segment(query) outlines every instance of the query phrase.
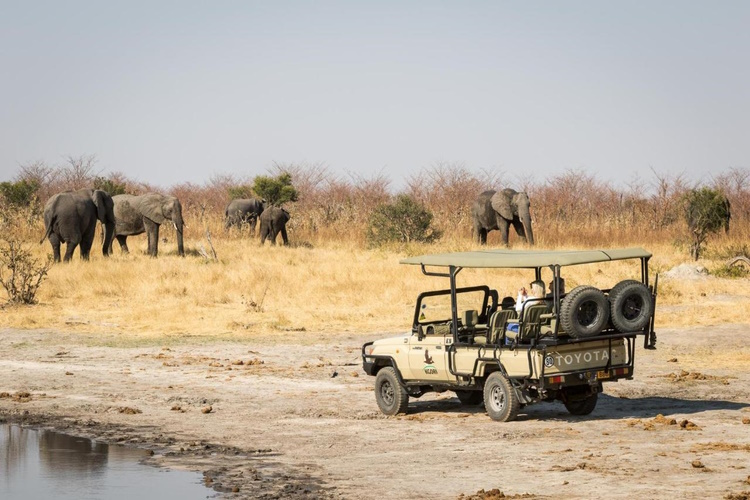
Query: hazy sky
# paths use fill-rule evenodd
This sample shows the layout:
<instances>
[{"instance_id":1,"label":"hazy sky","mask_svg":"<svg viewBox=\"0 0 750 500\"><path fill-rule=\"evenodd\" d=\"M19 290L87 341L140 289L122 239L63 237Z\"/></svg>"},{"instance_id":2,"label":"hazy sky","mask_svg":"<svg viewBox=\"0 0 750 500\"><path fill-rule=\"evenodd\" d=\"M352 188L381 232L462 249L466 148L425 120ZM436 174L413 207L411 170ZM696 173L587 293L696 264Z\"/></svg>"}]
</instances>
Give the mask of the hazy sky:
<instances>
[{"instance_id":1,"label":"hazy sky","mask_svg":"<svg viewBox=\"0 0 750 500\"><path fill-rule=\"evenodd\" d=\"M370 175L382 170L397 182L405 176L437 161L462 162L469 168L533 173L539 178L571 168L583 168L616 182L630 179L635 172L648 177L650 166L661 172L684 172L696 179L730 167L750 168L750 2L746 1L455 1L293 1L0 1L0 181L13 178L19 164L39 160L58 165L66 155L96 154L104 171L118 171L150 183L204 182L214 173L263 174L273 162L324 162L333 170Z\"/></svg>"}]
</instances>

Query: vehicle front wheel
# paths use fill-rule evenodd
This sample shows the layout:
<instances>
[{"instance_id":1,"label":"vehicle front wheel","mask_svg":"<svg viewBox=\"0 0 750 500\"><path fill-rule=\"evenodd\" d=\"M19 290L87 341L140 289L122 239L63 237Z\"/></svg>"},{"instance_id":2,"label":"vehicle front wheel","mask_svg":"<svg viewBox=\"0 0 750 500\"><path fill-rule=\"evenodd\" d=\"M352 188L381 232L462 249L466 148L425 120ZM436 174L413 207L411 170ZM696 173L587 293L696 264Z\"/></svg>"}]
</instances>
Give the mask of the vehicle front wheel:
<instances>
[{"instance_id":1,"label":"vehicle front wheel","mask_svg":"<svg viewBox=\"0 0 750 500\"><path fill-rule=\"evenodd\" d=\"M399 382L393 367L385 367L378 372L375 382L375 393L376 401L381 411L387 415L394 415L407 412L408 402L409 397L406 391Z\"/></svg>"},{"instance_id":2,"label":"vehicle front wheel","mask_svg":"<svg viewBox=\"0 0 750 500\"><path fill-rule=\"evenodd\" d=\"M518 397L509 380L499 372L493 372L487 379L484 386L484 400L486 411L492 420L506 422L514 420L518 413L520 405Z\"/></svg>"},{"instance_id":3,"label":"vehicle front wheel","mask_svg":"<svg viewBox=\"0 0 750 500\"><path fill-rule=\"evenodd\" d=\"M458 398L463 405L479 405L483 400L483 395L481 391L456 390L455 392Z\"/></svg>"},{"instance_id":4,"label":"vehicle front wheel","mask_svg":"<svg viewBox=\"0 0 750 500\"><path fill-rule=\"evenodd\" d=\"M582 398L580 397L573 399L566 399L564 402L565 407L571 415L583 416L591 414L595 409L598 399L598 393L593 393Z\"/></svg>"}]
</instances>

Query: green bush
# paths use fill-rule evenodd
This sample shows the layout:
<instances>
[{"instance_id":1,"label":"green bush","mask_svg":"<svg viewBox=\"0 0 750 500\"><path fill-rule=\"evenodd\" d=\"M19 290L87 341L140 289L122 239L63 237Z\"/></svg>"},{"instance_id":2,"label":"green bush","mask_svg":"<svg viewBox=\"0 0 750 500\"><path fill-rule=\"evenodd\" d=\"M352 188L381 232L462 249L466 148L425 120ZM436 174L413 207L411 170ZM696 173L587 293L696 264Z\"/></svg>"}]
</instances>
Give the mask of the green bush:
<instances>
[{"instance_id":1,"label":"green bush","mask_svg":"<svg viewBox=\"0 0 750 500\"><path fill-rule=\"evenodd\" d=\"M263 199L270 205L279 206L287 202L296 202L298 199L298 193L292 184L292 176L288 173L283 173L276 177L266 176L257 176L254 181L253 191L259 197Z\"/></svg>"},{"instance_id":2,"label":"green bush","mask_svg":"<svg viewBox=\"0 0 750 500\"><path fill-rule=\"evenodd\" d=\"M0 183L0 196L1 200L4 204L17 207L26 206L30 206L36 203L37 199L36 193L39 187L38 183L34 181L22 180L15 182L4 182Z\"/></svg>"},{"instance_id":3,"label":"green bush","mask_svg":"<svg viewBox=\"0 0 750 500\"><path fill-rule=\"evenodd\" d=\"M432 227L433 214L421 204L417 202L410 196L402 194L397 196L393 203L382 204L375 208L369 219L367 230L367 241L370 246L378 246L392 242L424 242L428 243L440 238L442 232Z\"/></svg>"},{"instance_id":4,"label":"green bush","mask_svg":"<svg viewBox=\"0 0 750 500\"><path fill-rule=\"evenodd\" d=\"M750 276L750 272L747 268L742 265L738 265L728 266L726 264L722 264L722 265L714 269L710 270L710 274L722 278L730 278L734 279L739 278L746 278Z\"/></svg>"},{"instance_id":5,"label":"green bush","mask_svg":"<svg viewBox=\"0 0 750 500\"><path fill-rule=\"evenodd\" d=\"M94 180L94 188L100 190L106 191L108 193L112 196L123 194L126 194L126 186L123 184L112 179L109 179L101 176L97 176Z\"/></svg>"},{"instance_id":6,"label":"green bush","mask_svg":"<svg viewBox=\"0 0 750 500\"><path fill-rule=\"evenodd\" d=\"M705 187L700 189L694 189L686 193L684 197L685 203L685 216L691 236L690 252L694 260L698 260L706 240L710 234L715 233L722 229L729 230L730 212L730 203L720 190Z\"/></svg>"},{"instance_id":7,"label":"green bush","mask_svg":"<svg viewBox=\"0 0 750 500\"><path fill-rule=\"evenodd\" d=\"M252 187L248 185L240 185L236 186L232 186L227 189L230 199L248 199L256 197Z\"/></svg>"}]
</instances>

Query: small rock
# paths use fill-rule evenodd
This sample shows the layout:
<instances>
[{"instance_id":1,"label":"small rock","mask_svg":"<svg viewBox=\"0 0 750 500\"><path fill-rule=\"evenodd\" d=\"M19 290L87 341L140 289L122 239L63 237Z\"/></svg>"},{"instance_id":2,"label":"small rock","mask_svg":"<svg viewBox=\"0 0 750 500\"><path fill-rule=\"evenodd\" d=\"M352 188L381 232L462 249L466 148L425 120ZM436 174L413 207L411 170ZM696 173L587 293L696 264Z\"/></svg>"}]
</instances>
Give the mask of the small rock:
<instances>
[{"instance_id":1,"label":"small rock","mask_svg":"<svg viewBox=\"0 0 750 500\"><path fill-rule=\"evenodd\" d=\"M203 407L201 410L202 413L205 414L211 413L213 410L212 406L208 405L210 406Z\"/></svg>"},{"instance_id":2,"label":"small rock","mask_svg":"<svg viewBox=\"0 0 750 500\"><path fill-rule=\"evenodd\" d=\"M334 378L338 376L338 372L336 371L334 371L331 376L331 378Z\"/></svg>"},{"instance_id":3,"label":"small rock","mask_svg":"<svg viewBox=\"0 0 750 500\"><path fill-rule=\"evenodd\" d=\"M690 464L695 468L703 468L706 466L699 460L695 460Z\"/></svg>"},{"instance_id":4,"label":"small rock","mask_svg":"<svg viewBox=\"0 0 750 500\"><path fill-rule=\"evenodd\" d=\"M744 418L743 417L742 422L744 424L750 424L750 418L746 418L748 417Z\"/></svg>"},{"instance_id":5,"label":"small rock","mask_svg":"<svg viewBox=\"0 0 750 500\"><path fill-rule=\"evenodd\" d=\"M66 376L73 375L73 373L68 371L66 371L65 374Z\"/></svg>"},{"instance_id":6,"label":"small rock","mask_svg":"<svg viewBox=\"0 0 750 500\"><path fill-rule=\"evenodd\" d=\"M676 358L672 358L667 361L669 363L674 363L678 362L678 359Z\"/></svg>"}]
</instances>

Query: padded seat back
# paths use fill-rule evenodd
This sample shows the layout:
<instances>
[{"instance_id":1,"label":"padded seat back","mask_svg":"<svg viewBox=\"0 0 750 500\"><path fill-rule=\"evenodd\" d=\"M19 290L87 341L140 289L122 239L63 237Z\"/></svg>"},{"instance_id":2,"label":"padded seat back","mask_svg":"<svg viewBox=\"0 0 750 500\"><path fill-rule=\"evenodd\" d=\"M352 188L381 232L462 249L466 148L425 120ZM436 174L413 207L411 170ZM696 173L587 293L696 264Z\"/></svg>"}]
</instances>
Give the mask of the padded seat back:
<instances>
[{"instance_id":1,"label":"padded seat back","mask_svg":"<svg viewBox=\"0 0 750 500\"><path fill-rule=\"evenodd\" d=\"M541 315L548 311L548 306L543 303L537 303L524 308L521 328L519 332L510 331L506 331L506 337L510 339L517 339L519 342L535 336L540 331L542 320Z\"/></svg>"},{"instance_id":2,"label":"padded seat back","mask_svg":"<svg viewBox=\"0 0 750 500\"><path fill-rule=\"evenodd\" d=\"M471 328L475 327L478 321L478 310L465 310L462 315L462 323L465 328Z\"/></svg>"},{"instance_id":3,"label":"padded seat back","mask_svg":"<svg viewBox=\"0 0 750 500\"><path fill-rule=\"evenodd\" d=\"M502 310L498 310L492 315L488 324L488 344L494 344L500 342L508 320L516 318L517 316L515 309L504 309Z\"/></svg>"}]
</instances>

